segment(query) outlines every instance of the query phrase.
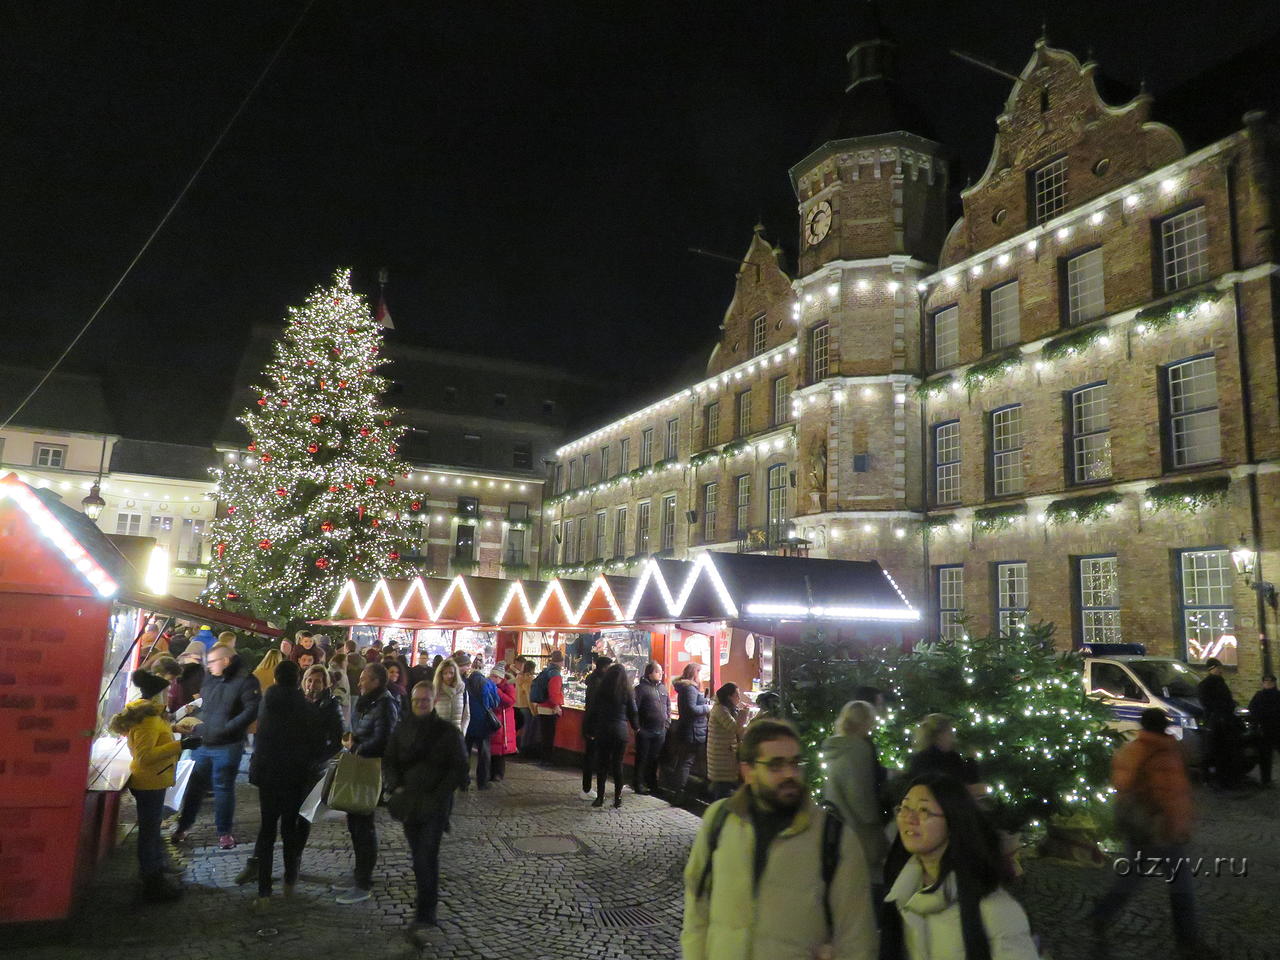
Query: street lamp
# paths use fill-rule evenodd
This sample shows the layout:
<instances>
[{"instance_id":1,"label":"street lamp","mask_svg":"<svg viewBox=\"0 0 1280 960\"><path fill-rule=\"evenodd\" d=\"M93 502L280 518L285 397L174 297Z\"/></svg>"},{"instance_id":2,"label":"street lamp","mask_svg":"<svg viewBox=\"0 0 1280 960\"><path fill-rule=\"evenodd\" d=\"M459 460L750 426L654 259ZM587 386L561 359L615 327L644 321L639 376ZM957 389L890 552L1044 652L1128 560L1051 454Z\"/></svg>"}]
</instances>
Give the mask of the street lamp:
<instances>
[{"instance_id":1,"label":"street lamp","mask_svg":"<svg viewBox=\"0 0 1280 960\"><path fill-rule=\"evenodd\" d=\"M1253 577L1256 571L1257 552L1249 548L1246 543L1242 540L1239 546L1231 552L1231 558L1238 574L1244 577L1247 585L1251 587L1253 583Z\"/></svg>"},{"instance_id":2,"label":"street lamp","mask_svg":"<svg viewBox=\"0 0 1280 960\"><path fill-rule=\"evenodd\" d=\"M89 495L82 499L81 503L83 513L91 520L96 522L105 508L106 502L101 496L101 491L100 487L105 463L106 441L104 436L100 458L100 463L97 477L90 490Z\"/></svg>"}]
</instances>

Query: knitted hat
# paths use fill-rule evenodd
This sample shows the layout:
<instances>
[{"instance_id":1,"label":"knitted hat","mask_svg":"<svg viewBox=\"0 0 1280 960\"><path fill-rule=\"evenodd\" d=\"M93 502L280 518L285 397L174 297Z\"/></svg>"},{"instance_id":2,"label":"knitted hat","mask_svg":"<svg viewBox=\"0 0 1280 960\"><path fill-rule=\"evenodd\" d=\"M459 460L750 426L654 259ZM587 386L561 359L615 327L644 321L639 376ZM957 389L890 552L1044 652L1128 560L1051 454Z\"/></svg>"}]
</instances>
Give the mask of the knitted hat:
<instances>
[{"instance_id":1,"label":"knitted hat","mask_svg":"<svg viewBox=\"0 0 1280 960\"><path fill-rule=\"evenodd\" d=\"M169 681L144 670L135 670L131 676L131 681L139 690L143 699L150 699L169 687Z\"/></svg>"},{"instance_id":2,"label":"knitted hat","mask_svg":"<svg viewBox=\"0 0 1280 960\"><path fill-rule=\"evenodd\" d=\"M489 669L489 676L496 676L505 677L507 669L505 662L498 661Z\"/></svg>"},{"instance_id":3,"label":"knitted hat","mask_svg":"<svg viewBox=\"0 0 1280 960\"><path fill-rule=\"evenodd\" d=\"M202 641L196 640L191 640L178 659L181 661L203 663L206 653L206 646Z\"/></svg>"}]
</instances>

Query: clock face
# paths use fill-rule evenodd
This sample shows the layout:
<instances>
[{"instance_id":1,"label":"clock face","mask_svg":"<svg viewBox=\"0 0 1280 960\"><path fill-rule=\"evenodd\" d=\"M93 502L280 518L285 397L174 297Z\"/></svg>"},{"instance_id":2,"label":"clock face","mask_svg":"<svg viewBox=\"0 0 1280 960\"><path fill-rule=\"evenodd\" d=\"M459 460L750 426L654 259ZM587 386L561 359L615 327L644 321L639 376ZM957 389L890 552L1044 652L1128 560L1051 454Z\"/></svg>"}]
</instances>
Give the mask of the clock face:
<instances>
[{"instance_id":1,"label":"clock face","mask_svg":"<svg viewBox=\"0 0 1280 960\"><path fill-rule=\"evenodd\" d=\"M831 205L828 201L824 200L814 206L806 216L804 234L809 245L815 245L823 240L827 235L831 227L833 218Z\"/></svg>"}]
</instances>

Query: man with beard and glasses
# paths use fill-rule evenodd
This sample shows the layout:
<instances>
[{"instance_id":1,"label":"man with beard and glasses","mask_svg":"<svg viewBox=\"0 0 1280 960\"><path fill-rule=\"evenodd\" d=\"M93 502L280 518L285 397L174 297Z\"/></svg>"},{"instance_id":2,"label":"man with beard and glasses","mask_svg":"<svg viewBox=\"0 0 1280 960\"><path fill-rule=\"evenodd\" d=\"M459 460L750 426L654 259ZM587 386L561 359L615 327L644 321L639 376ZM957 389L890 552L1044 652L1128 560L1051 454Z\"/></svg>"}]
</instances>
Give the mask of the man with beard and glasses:
<instances>
[{"instance_id":1,"label":"man with beard and glasses","mask_svg":"<svg viewBox=\"0 0 1280 960\"><path fill-rule=\"evenodd\" d=\"M785 721L765 718L749 725L739 748L739 766L743 782L733 795L710 805L685 868L685 905L681 943L683 960L870 960L877 954L877 934L872 912L869 877L859 840L853 830L810 799L804 773L803 748L796 729Z\"/></svg>"}]
</instances>

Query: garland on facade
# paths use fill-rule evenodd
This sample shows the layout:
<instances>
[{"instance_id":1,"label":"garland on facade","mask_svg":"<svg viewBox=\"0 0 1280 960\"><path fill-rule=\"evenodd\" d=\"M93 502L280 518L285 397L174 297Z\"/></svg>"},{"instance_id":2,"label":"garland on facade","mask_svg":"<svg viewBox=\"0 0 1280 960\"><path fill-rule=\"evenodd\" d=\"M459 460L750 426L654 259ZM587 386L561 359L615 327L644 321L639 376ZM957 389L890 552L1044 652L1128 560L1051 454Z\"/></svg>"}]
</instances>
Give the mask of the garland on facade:
<instances>
[{"instance_id":1,"label":"garland on facade","mask_svg":"<svg viewBox=\"0 0 1280 960\"><path fill-rule=\"evenodd\" d=\"M1167 509L1188 514L1196 514L1202 510L1226 502L1231 480L1228 476L1216 476L1200 479L1161 483L1148 487L1144 494L1143 505L1153 513Z\"/></svg>"},{"instance_id":2,"label":"garland on facade","mask_svg":"<svg viewBox=\"0 0 1280 960\"><path fill-rule=\"evenodd\" d=\"M722 459L729 459L747 450L751 447L751 443L745 439L739 439L728 443L723 447L720 454Z\"/></svg>"},{"instance_id":3,"label":"garland on facade","mask_svg":"<svg viewBox=\"0 0 1280 960\"><path fill-rule=\"evenodd\" d=\"M915 389L917 397L921 399L935 399L946 396L952 389L957 380L956 375L949 375L942 378L920 383Z\"/></svg>"},{"instance_id":4,"label":"garland on facade","mask_svg":"<svg viewBox=\"0 0 1280 960\"><path fill-rule=\"evenodd\" d=\"M920 529L921 534L926 538L930 537L936 529L950 526L956 520L957 516L955 513L945 513L943 514L935 514L925 517L921 524Z\"/></svg>"},{"instance_id":5,"label":"garland on facade","mask_svg":"<svg viewBox=\"0 0 1280 960\"><path fill-rule=\"evenodd\" d=\"M703 464L720 458L721 454L719 450L714 449L710 449L698 453L691 456L689 462L690 467L697 468Z\"/></svg>"},{"instance_id":6,"label":"garland on facade","mask_svg":"<svg viewBox=\"0 0 1280 960\"><path fill-rule=\"evenodd\" d=\"M1015 351L995 356L972 365L964 372L962 381L966 389L971 392L983 387L988 383L1003 377L1024 362L1020 352Z\"/></svg>"},{"instance_id":7,"label":"garland on facade","mask_svg":"<svg viewBox=\"0 0 1280 960\"><path fill-rule=\"evenodd\" d=\"M526 578L532 571L532 565L528 563L507 563L503 562L502 567L503 572L509 577L521 579Z\"/></svg>"},{"instance_id":8,"label":"garland on facade","mask_svg":"<svg viewBox=\"0 0 1280 960\"><path fill-rule=\"evenodd\" d=\"M1088 328L1076 330L1048 341L1041 350L1041 361L1048 363L1081 354L1108 335L1108 328L1104 326L1095 326Z\"/></svg>"},{"instance_id":9,"label":"garland on facade","mask_svg":"<svg viewBox=\"0 0 1280 960\"><path fill-rule=\"evenodd\" d=\"M1225 294L1220 290L1202 290L1165 303L1143 309L1134 316L1135 329L1141 334L1158 331L1185 321L1201 309L1217 303Z\"/></svg>"},{"instance_id":10,"label":"garland on facade","mask_svg":"<svg viewBox=\"0 0 1280 960\"><path fill-rule=\"evenodd\" d=\"M1045 519L1050 525L1081 524L1090 524L1107 518L1113 511L1114 507L1123 501L1123 496L1114 492L1105 492L1096 495L1061 499L1051 502L1045 510Z\"/></svg>"},{"instance_id":11,"label":"garland on facade","mask_svg":"<svg viewBox=\"0 0 1280 960\"><path fill-rule=\"evenodd\" d=\"M471 559L452 558L451 563L452 575L462 575L467 576L475 574L479 567L478 561Z\"/></svg>"},{"instance_id":12,"label":"garland on facade","mask_svg":"<svg viewBox=\"0 0 1280 960\"><path fill-rule=\"evenodd\" d=\"M1025 517L1027 513L1027 507L1025 503L982 508L975 510L973 517L973 528L976 533L993 533L1010 527L1017 521Z\"/></svg>"}]
</instances>

